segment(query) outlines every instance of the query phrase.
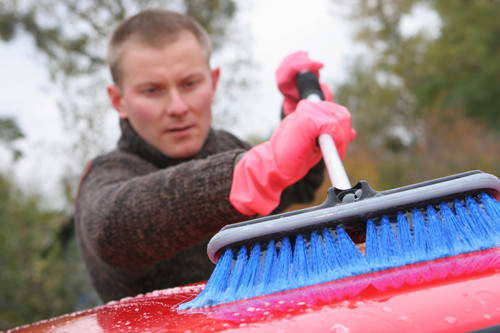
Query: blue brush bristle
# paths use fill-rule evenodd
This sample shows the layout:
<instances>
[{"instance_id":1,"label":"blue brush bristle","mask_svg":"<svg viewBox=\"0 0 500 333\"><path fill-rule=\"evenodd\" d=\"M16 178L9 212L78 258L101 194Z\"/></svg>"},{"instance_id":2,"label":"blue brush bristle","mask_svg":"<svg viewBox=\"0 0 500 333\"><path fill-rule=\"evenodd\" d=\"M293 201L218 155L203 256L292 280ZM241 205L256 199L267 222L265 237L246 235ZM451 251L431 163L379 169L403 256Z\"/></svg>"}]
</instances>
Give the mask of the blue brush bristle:
<instances>
[{"instance_id":1,"label":"blue brush bristle","mask_svg":"<svg viewBox=\"0 0 500 333\"><path fill-rule=\"evenodd\" d=\"M425 219L420 210L416 209L412 213L413 218L414 236L416 258L416 262L420 262L426 260L431 260L436 258L436 257L432 250L432 244L430 240L430 236L428 230Z\"/></svg>"},{"instance_id":2,"label":"blue brush bristle","mask_svg":"<svg viewBox=\"0 0 500 333\"><path fill-rule=\"evenodd\" d=\"M341 267L340 256L340 249L338 248L338 244L328 229L324 228L322 232L322 236L327 256L326 257L329 264L328 269L328 273L327 273L331 280L336 280L346 276L343 274L343 268Z\"/></svg>"},{"instance_id":3,"label":"blue brush bristle","mask_svg":"<svg viewBox=\"0 0 500 333\"><path fill-rule=\"evenodd\" d=\"M402 212L398 212L397 217L397 233L399 241L400 248L400 252L404 260L405 264L411 264L417 262L415 252L415 248L412 236L410 227L407 220L405 216Z\"/></svg>"},{"instance_id":4,"label":"blue brush bristle","mask_svg":"<svg viewBox=\"0 0 500 333\"><path fill-rule=\"evenodd\" d=\"M496 200L486 193L481 193L480 197L484 206L485 213L489 218L495 230L496 238L496 243L500 245L500 206Z\"/></svg>"},{"instance_id":5,"label":"blue brush bristle","mask_svg":"<svg viewBox=\"0 0 500 333\"><path fill-rule=\"evenodd\" d=\"M491 223L489 218L483 211L480 207L477 202L470 197L467 197L466 200L467 208L472 216L472 220L475 222L474 227L478 229L478 232L490 241L492 246L493 246L496 241L495 233L496 231ZM487 223L481 223L481 221L485 221Z\"/></svg>"},{"instance_id":6,"label":"blue brush bristle","mask_svg":"<svg viewBox=\"0 0 500 333\"><path fill-rule=\"evenodd\" d=\"M258 284L260 267L261 263L261 249L258 243L254 245L247 263L239 286L237 292L238 295L242 295L246 298L250 298L254 296L256 288Z\"/></svg>"},{"instance_id":7,"label":"blue brush bristle","mask_svg":"<svg viewBox=\"0 0 500 333\"><path fill-rule=\"evenodd\" d=\"M224 302L230 302L236 300L236 292L240 284L240 281L246 269L247 255L247 246L242 246L238 252L237 259L232 272L229 279L227 288L225 291L223 296Z\"/></svg>"},{"instance_id":8,"label":"blue brush bristle","mask_svg":"<svg viewBox=\"0 0 500 333\"><path fill-rule=\"evenodd\" d=\"M370 218L367 223L366 241L365 252L365 259L371 263L372 270L378 270L387 268L387 266L382 255L382 251L379 239L378 234L374 221Z\"/></svg>"},{"instance_id":9,"label":"blue brush bristle","mask_svg":"<svg viewBox=\"0 0 500 333\"><path fill-rule=\"evenodd\" d=\"M381 221L380 234L380 242L383 254L388 267L395 267L404 265L404 261L402 256L400 254L400 249L393 231L389 219L384 215Z\"/></svg>"},{"instance_id":10,"label":"blue brush bristle","mask_svg":"<svg viewBox=\"0 0 500 333\"><path fill-rule=\"evenodd\" d=\"M443 223L441 219L438 215L436 211L431 205L426 208L428 224L431 246L435 254L436 258L440 258L451 255L455 254L453 251L453 246L444 227Z\"/></svg>"},{"instance_id":11,"label":"blue brush bristle","mask_svg":"<svg viewBox=\"0 0 500 333\"><path fill-rule=\"evenodd\" d=\"M290 289L289 286L292 282L290 279L290 270L292 263L292 250L289 238L285 237L282 241L277 260L276 268L273 272L272 280L270 286L269 291L276 292Z\"/></svg>"},{"instance_id":12,"label":"blue brush bristle","mask_svg":"<svg viewBox=\"0 0 500 333\"><path fill-rule=\"evenodd\" d=\"M446 203L442 203L440 207L440 212L444 222L445 222L445 226L446 232L451 242L451 244L455 253L465 253L471 251L475 248L475 244L471 243L472 237L471 232L460 223L457 217L450 207Z\"/></svg>"},{"instance_id":13,"label":"blue brush bristle","mask_svg":"<svg viewBox=\"0 0 500 333\"><path fill-rule=\"evenodd\" d=\"M489 195L483 192L480 196L485 208L486 214L491 219L493 224L495 227L496 231L500 231L500 205L498 205L498 202Z\"/></svg>"},{"instance_id":14,"label":"blue brush bristle","mask_svg":"<svg viewBox=\"0 0 500 333\"><path fill-rule=\"evenodd\" d=\"M459 200L455 200L454 204L457 215L462 224L470 233L470 239L475 245L475 249L485 249L490 248L494 245L491 239L491 235L481 233L483 229L478 227L478 221L474 220L475 215L472 215L464 206ZM482 221L483 223L486 221Z\"/></svg>"},{"instance_id":15,"label":"blue brush bristle","mask_svg":"<svg viewBox=\"0 0 500 333\"><path fill-rule=\"evenodd\" d=\"M361 252L342 226L338 226L333 230L326 228L306 235L300 234L293 239L286 237L278 241L270 240L264 249L258 244L253 245L249 254L246 246L240 247L235 259L233 250L229 249L224 252L204 289L194 300L180 305L179 309L200 308L325 282L342 279L362 274L399 267L407 265L496 247L500 246L500 203L488 193L484 193L474 198L468 196L463 200L455 200L452 205L444 202L437 206L429 206L404 213L399 212L393 216L383 216L379 219L369 219L366 224L366 237L365 254ZM368 282L381 290L389 286L397 289L403 282L416 283L421 278L427 281L472 270L482 269L472 262L468 267L455 267L453 262L441 262L425 269L395 271L390 280L372 280ZM337 291L338 296L356 294L351 290Z\"/></svg>"},{"instance_id":16,"label":"blue brush bristle","mask_svg":"<svg viewBox=\"0 0 500 333\"><path fill-rule=\"evenodd\" d=\"M273 273L277 259L275 240L271 240L268 244L266 250L264 254L265 257L261 273L254 295L261 295L265 293L270 287L271 282L273 277Z\"/></svg>"},{"instance_id":17,"label":"blue brush bristle","mask_svg":"<svg viewBox=\"0 0 500 333\"><path fill-rule=\"evenodd\" d=\"M313 231L310 238L310 257L317 260L309 260L310 264L310 268L309 277L310 281L315 281L314 284L320 283L323 277L327 275L331 269L331 266L324 248L322 243L317 232Z\"/></svg>"},{"instance_id":18,"label":"blue brush bristle","mask_svg":"<svg viewBox=\"0 0 500 333\"><path fill-rule=\"evenodd\" d=\"M202 292L194 299L189 302L180 305L179 309L207 307L221 303L220 295L223 294L227 287L227 282L231 273L231 269L233 261L233 253L232 249L227 249L219 260L210 278Z\"/></svg>"},{"instance_id":19,"label":"blue brush bristle","mask_svg":"<svg viewBox=\"0 0 500 333\"><path fill-rule=\"evenodd\" d=\"M291 281L294 281L295 286L301 287L306 285L309 278L309 265L308 250L304 240L303 236L299 234L296 238L295 245L293 253L293 258L291 276Z\"/></svg>"},{"instance_id":20,"label":"blue brush bristle","mask_svg":"<svg viewBox=\"0 0 500 333\"><path fill-rule=\"evenodd\" d=\"M366 261L359 249L346 232L342 227L338 226L335 231L336 232L339 251L340 266L346 277L366 273L369 268L366 264Z\"/></svg>"}]
</instances>

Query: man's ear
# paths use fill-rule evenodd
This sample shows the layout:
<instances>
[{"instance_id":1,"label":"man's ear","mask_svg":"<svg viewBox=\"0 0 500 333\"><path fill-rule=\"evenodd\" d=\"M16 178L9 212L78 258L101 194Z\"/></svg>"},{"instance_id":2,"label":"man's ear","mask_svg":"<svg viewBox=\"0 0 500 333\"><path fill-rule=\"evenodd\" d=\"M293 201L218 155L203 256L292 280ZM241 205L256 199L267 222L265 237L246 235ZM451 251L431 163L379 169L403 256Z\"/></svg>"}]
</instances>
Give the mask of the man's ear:
<instances>
[{"instance_id":1,"label":"man's ear","mask_svg":"<svg viewBox=\"0 0 500 333\"><path fill-rule=\"evenodd\" d=\"M116 109L119 114L120 119L126 119L128 116L125 109L123 105L123 97L120 88L115 85L109 85L107 88L107 92L110 99L111 103L115 109Z\"/></svg>"},{"instance_id":2,"label":"man's ear","mask_svg":"<svg viewBox=\"0 0 500 333\"><path fill-rule=\"evenodd\" d=\"M221 68L217 67L211 70L212 80L213 89L214 95L217 87L217 86L220 74L220 69Z\"/></svg>"}]
</instances>

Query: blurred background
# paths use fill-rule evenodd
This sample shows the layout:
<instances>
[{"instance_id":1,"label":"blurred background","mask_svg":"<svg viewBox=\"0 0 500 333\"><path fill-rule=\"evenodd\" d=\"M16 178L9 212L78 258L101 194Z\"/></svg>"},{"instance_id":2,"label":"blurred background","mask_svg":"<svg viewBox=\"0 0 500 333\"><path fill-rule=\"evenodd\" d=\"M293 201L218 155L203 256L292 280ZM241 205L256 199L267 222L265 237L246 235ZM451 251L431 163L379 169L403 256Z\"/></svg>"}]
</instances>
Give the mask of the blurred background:
<instances>
[{"instance_id":1,"label":"blurred background","mask_svg":"<svg viewBox=\"0 0 500 333\"><path fill-rule=\"evenodd\" d=\"M215 48L212 65L221 67L221 80L214 109L214 127L226 129L253 143L266 140L280 120L281 97L275 83L274 71L285 56L299 50L307 51L313 59L325 63L320 77L334 92L336 102L349 107L358 136L348 149L344 162L352 183L366 179L375 190L383 190L476 169L500 176L500 0L455 1L435 0L271 0L267 2L251 0L0 0L0 330L98 305L98 299L90 284L74 235L73 204L80 176L88 160L113 148L119 136L117 115L108 102L105 89L111 79L103 61L108 36L118 22L145 7L163 7L187 13L196 18L210 32ZM314 204L323 202L331 184L326 180Z\"/></svg>"}]
</instances>

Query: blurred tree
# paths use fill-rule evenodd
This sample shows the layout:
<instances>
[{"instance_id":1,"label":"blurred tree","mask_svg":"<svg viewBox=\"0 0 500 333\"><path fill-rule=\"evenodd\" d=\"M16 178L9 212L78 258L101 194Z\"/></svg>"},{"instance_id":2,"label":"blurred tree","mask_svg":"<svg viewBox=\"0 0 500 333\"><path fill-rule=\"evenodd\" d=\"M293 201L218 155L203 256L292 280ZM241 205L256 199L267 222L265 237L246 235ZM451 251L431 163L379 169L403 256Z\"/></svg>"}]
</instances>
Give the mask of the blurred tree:
<instances>
[{"instance_id":1,"label":"blurred tree","mask_svg":"<svg viewBox=\"0 0 500 333\"><path fill-rule=\"evenodd\" d=\"M13 40L22 31L31 36L38 50L49 59L50 72L54 78L88 75L100 71L105 63L104 58L105 46L109 35L117 23L130 16L142 9L152 7L166 7L188 13L195 18L207 29L213 40L216 49L222 45L227 36L226 28L235 14L237 8L234 0L172 0L168 1L148 0L114 0L81 1L71 0L65 1L49 0L33 1L1 0L0 5L0 36L5 43Z\"/></svg>"},{"instance_id":2,"label":"blurred tree","mask_svg":"<svg viewBox=\"0 0 500 333\"><path fill-rule=\"evenodd\" d=\"M0 175L0 254L0 298L0 331L34 321L55 316L76 308L85 286L83 283L67 283L68 278L75 282L76 274L82 272L77 261L62 260L63 255L61 242L52 242L65 218L62 212L48 210L40 206L40 199L35 195L25 195L6 175ZM47 244L56 244L57 246L49 249ZM77 248L72 247L72 252Z\"/></svg>"},{"instance_id":3,"label":"blurred tree","mask_svg":"<svg viewBox=\"0 0 500 333\"><path fill-rule=\"evenodd\" d=\"M84 269L83 264L75 254L77 250L76 243L70 239L65 238L60 228L66 221L64 213L50 210L42 207L40 198L35 192L27 195L20 189L10 175L9 168L15 168L23 152L16 147L18 140L25 136L13 118L0 118L0 144L12 156L11 163L4 163L0 176L0 272L0 331L33 321L53 316L75 308L82 303L81 296L88 294L89 286L82 273Z\"/></svg>"},{"instance_id":4,"label":"blurred tree","mask_svg":"<svg viewBox=\"0 0 500 333\"><path fill-rule=\"evenodd\" d=\"M13 156L13 160L16 161L22 157L22 153L15 145L15 141L19 139L24 138L24 134L19 127L16 121L11 117L2 117L0 120L0 142L11 152Z\"/></svg>"},{"instance_id":5,"label":"blurred tree","mask_svg":"<svg viewBox=\"0 0 500 333\"><path fill-rule=\"evenodd\" d=\"M462 1L435 0L430 2L441 18L441 33L437 40L430 43L428 49L423 55L417 78L410 87L417 95L419 109L433 110L433 106L447 110L457 108L464 110L466 116L479 120L488 125L490 129L500 135L500 73L500 47L499 43L500 33L500 1L496 0Z\"/></svg>"},{"instance_id":6,"label":"blurred tree","mask_svg":"<svg viewBox=\"0 0 500 333\"><path fill-rule=\"evenodd\" d=\"M497 97L500 92L500 69L498 39L500 32L500 1L493 0L471 1L415 0L357 0L344 3L349 9L349 16L355 21L357 41L365 48L352 63L350 70L350 79L336 90L337 102L348 106L352 113L358 137L348 152L345 163L353 179L368 179L376 189L386 189L473 169L478 169L500 175L500 158L497 152L500 138L500 105ZM360 169L366 171L370 179L360 173Z\"/></svg>"}]
</instances>

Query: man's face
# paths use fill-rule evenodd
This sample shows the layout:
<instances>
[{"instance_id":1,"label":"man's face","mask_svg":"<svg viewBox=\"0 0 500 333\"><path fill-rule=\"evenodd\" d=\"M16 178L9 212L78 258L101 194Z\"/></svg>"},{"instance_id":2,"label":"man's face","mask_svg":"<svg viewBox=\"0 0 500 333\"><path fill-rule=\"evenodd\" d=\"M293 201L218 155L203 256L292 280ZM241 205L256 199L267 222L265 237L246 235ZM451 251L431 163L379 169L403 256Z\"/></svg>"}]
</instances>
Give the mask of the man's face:
<instances>
[{"instance_id":1,"label":"man's face","mask_svg":"<svg viewBox=\"0 0 500 333\"><path fill-rule=\"evenodd\" d=\"M181 34L177 40L161 48L155 48L136 43L129 43L123 55L121 65L122 80L120 87L113 85L108 87L108 93L113 105L122 119L128 119L133 128L143 139L169 157L174 158L189 158L200 151L208 135L212 118L211 106L213 101L219 73L218 69L210 70L205 54L195 36L187 31Z\"/></svg>"}]
</instances>

